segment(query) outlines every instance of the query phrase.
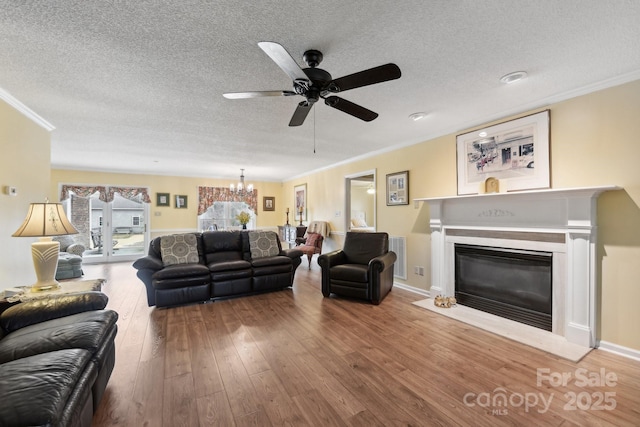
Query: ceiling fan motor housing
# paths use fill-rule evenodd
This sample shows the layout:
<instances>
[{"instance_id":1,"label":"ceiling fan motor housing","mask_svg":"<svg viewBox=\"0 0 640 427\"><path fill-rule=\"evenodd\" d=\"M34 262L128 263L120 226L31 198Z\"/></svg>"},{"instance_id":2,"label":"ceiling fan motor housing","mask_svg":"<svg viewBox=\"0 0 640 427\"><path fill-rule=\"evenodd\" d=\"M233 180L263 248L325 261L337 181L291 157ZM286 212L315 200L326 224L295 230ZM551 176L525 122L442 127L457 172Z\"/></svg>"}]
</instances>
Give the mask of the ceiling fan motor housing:
<instances>
[{"instance_id":1,"label":"ceiling fan motor housing","mask_svg":"<svg viewBox=\"0 0 640 427\"><path fill-rule=\"evenodd\" d=\"M303 55L303 59L308 66L312 68L314 68L318 66L322 61L323 60L323 56L321 52L317 50L307 50L309 51L305 51Z\"/></svg>"}]
</instances>

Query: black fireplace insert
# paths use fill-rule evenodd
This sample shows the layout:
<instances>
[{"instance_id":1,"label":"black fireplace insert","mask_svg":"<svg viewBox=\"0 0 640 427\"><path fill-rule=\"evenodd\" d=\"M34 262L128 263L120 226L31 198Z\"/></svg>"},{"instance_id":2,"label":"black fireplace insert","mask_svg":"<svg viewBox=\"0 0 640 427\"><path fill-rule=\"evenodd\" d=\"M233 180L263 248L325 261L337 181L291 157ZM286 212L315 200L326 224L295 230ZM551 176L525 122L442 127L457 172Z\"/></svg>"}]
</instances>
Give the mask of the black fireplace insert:
<instances>
[{"instance_id":1,"label":"black fireplace insert","mask_svg":"<svg viewBox=\"0 0 640 427\"><path fill-rule=\"evenodd\" d=\"M460 304L546 330L552 331L552 253L471 245L455 244L455 297Z\"/></svg>"}]
</instances>

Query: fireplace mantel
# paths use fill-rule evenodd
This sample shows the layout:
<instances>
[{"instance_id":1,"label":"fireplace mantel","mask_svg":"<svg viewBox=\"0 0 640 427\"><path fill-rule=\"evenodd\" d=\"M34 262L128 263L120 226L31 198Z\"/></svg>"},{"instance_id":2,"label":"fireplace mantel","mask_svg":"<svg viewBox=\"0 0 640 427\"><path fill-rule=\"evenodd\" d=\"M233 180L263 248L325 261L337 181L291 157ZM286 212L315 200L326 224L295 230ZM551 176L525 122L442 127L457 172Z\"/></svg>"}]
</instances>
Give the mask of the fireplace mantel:
<instances>
[{"instance_id":1,"label":"fireplace mantel","mask_svg":"<svg viewBox=\"0 0 640 427\"><path fill-rule=\"evenodd\" d=\"M594 347L596 343L596 281L597 265L596 252L597 198L602 192L623 189L617 185L561 189L550 189L516 192L414 199L414 203L424 202L429 204L431 237L431 295L453 295L455 290L453 249L455 242L549 251L554 253L554 294L553 333L562 335L570 342L587 347Z\"/></svg>"}]
</instances>

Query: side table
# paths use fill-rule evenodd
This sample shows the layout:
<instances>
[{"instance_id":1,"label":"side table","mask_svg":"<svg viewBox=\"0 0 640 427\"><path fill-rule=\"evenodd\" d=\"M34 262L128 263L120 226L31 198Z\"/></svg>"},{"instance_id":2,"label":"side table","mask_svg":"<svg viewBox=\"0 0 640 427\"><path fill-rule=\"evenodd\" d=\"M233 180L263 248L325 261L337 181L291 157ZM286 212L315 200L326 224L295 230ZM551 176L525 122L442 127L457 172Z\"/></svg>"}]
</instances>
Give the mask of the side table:
<instances>
[{"instance_id":1,"label":"side table","mask_svg":"<svg viewBox=\"0 0 640 427\"><path fill-rule=\"evenodd\" d=\"M30 287L27 286L17 287L23 290L10 296L5 296L5 292L0 293L0 303L13 303L29 301L31 300L45 298L55 295L68 294L68 293L94 291L101 291L103 285L107 280L101 278L97 279L61 281L59 281L60 287L53 290L37 292L30 292Z\"/></svg>"}]
</instances>

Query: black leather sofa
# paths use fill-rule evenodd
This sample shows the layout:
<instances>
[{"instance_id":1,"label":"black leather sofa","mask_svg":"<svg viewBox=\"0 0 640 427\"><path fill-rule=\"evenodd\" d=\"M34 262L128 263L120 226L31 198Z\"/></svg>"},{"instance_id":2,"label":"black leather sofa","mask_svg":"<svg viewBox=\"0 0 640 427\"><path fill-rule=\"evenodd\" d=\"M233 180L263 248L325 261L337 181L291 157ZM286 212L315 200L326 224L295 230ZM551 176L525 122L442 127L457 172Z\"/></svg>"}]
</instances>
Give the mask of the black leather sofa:
<instances>
[{"instance_id":1,"label":"black leather sofa","mask_svg":"<svg viewBox=\"0 0 640 427\"><path fill-rule=\"evenodd\" d=\"M250 231L206 231L202 233L186 233L196 236L198 255L198 262L170 265L166 266L163 262L160 237L153 239L150 244L148 255L135 261L133 265L137 270L137 275L146 286L148 306L165 307L207 301L212 299L249 294L292 287L295 271L301 262L302 252L296 248L283 250L277 234L273 232L277 246L276 255L256 258L251 256Z\"/></svg>"},{"instance_id":2,"label":"black leather sofa","mask_svg":"<svg viewBox=\"0 0 640 427\"><path fill-rule=\"evenodd\" d=\"M106 309L107 296L98 292L59 295L16 304L5 309L0 316L0 426L90 426L93 416L103 395L115 363L115 344L117 313Z\"/></svg>"}]
</instances>

